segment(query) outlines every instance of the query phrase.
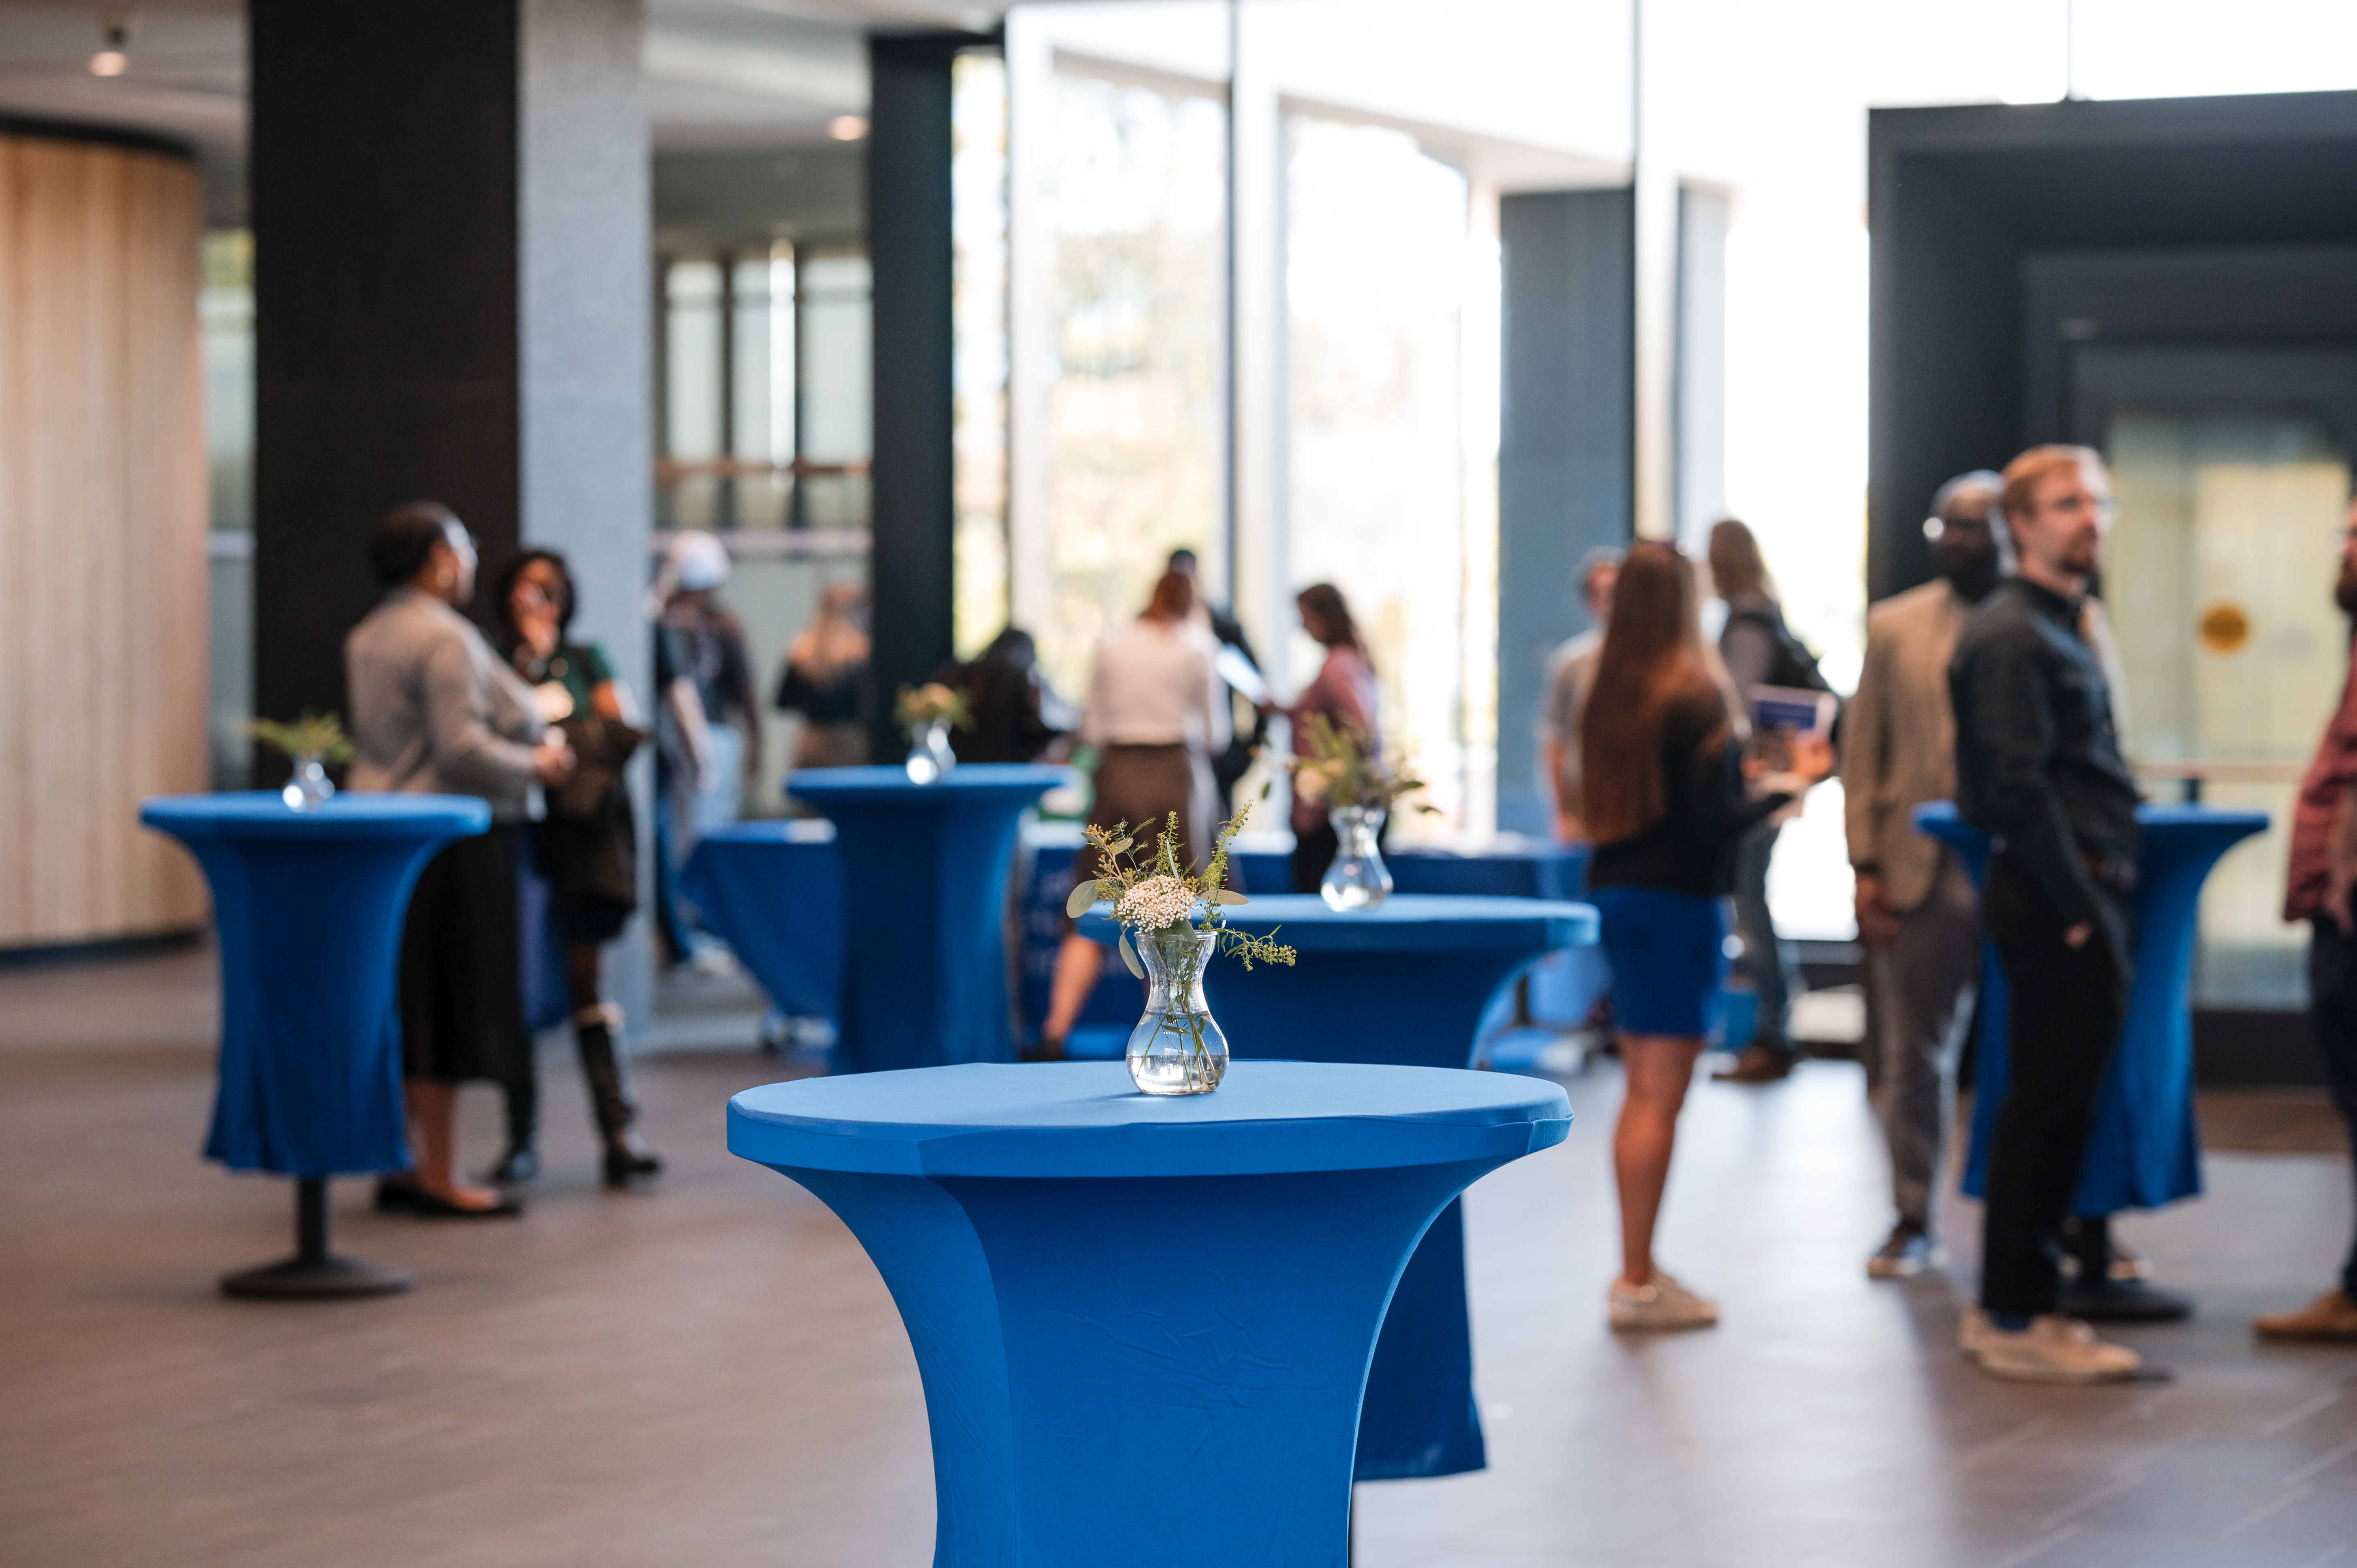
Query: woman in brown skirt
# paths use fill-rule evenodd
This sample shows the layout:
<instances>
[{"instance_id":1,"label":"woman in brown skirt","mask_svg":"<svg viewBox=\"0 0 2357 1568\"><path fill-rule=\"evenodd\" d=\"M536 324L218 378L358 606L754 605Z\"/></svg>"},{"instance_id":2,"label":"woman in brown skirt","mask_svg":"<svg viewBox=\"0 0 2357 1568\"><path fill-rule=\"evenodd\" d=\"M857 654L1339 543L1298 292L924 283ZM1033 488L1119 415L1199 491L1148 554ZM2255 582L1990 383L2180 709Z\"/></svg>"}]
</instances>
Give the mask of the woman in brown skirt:
<instances>
[{"instance_id":1,"label":"woman in brown skirt","mask_svg":"<svg viewBox=\"0 0 2357 1568\"><path fill-rule=\"evenodd\" d=\"M1191 622L1195 591L1190 578L1170 571L1157 581L1150 603L1138 618L1106 639L1098 653L1079 739L1098 750L1090 823L1110 832L1124 825L1137 830L1142 859L1159 853L1158 843L1173 812L1180 827L1176 858L1192 869L1211 840L1213 789L1208 760L1229 744L1227 704L1218 700L1208 639ZM1051 983L1049 1011L1042 1027L1039 1054L1049 1060L1062 1057L1064 1040L1103 970L1103 949L1071 930L1069 922ZM1085 848L1075 876L1094 875Z\"/></svg>"}]
</instances>

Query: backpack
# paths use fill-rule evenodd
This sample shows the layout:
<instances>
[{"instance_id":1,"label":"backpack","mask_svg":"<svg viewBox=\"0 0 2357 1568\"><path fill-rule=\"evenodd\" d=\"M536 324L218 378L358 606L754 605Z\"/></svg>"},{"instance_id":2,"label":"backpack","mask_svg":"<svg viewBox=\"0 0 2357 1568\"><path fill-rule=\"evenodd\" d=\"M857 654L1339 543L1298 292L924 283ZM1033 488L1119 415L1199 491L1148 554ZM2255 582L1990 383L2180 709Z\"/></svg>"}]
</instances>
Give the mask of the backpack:
<instances>
[{"instance_id":1,"label":"backpack","mask_svg":"<svg viewBox=\"0 0 2357 1568\"><path fill-rule=\"evenodd\" d=\"M1729 609L1729 624L1741 619L1768 632L1776 650L1764 684L1795 689L1833 692L1813 654L1790 629L1776 607L1751 605ZM1829 737L1838 746L1846 707L1836 693L1837 707Z\"/></svg>"}]
</instances>

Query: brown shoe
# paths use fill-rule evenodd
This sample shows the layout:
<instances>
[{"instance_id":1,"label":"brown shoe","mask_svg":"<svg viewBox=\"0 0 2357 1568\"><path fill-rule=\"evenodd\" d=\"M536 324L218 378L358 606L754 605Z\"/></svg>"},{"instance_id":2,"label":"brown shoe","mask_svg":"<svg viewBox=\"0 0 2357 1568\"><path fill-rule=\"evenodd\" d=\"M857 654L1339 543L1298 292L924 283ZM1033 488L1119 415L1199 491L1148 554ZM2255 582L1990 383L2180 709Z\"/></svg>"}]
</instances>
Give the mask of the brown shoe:
<instances>
[{"instance_id":1,"label":"brown shoe","mask_svg":"<svg viewBox=\"0 0 2357 1568\"><path fill-rule=\"evenodd\" d=\"M2337 1288L2319 1296L2303 1309L2259 1316L2253 1321L2254 1331L2264 1338L2296 1341L2341 1343L2357 1343L2357 1302Z\"/></svg>"},{"instance_id":2,"label":"brown shoe","mask_svg":"<svg viewBox=\"0 0 2357 1568\"><path fill-rule=\"evenodd\" d=\"M1729 1067L1714 1073L1715 1081L1758 1084L1779 1081L1788 1077L1793 1065L1792 1056L1755 1043L1743 1047Z\"/></svg>"}]
</instances>

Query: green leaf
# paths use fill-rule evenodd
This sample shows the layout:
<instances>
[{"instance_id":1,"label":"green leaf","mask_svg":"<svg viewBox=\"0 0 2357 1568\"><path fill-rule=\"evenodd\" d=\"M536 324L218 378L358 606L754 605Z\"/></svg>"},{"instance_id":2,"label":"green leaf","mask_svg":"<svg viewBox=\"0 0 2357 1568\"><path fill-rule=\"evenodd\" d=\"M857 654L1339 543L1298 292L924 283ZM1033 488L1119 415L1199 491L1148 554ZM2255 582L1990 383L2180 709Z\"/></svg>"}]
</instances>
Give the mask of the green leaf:
<instances>
[{"instance_id":1,"label":"green leaf","mask_svg":"<svg viewBox=\"0 0 2357 1568\"><path fill-rule=\"evenodd\" d=\"M1120 854L1128 852L1134 845L1134 837L1124 837L1117 842L1107 846L1108 853Z\"/></svg>"},{"instance_id":2,"label":"green leaf","mask_svg":"<svg viewBox=\"0 0 2357 1568\"><path fill-rule=\"evenodd\" d=\"M1209 896L1211 900L1221 905L1243 905L1249 901L1245 895L1233 889L1222 888L1211 891Z\"/></svg>"},{"instance_id":3,"label":"green leaf","mask_svg":"<svg viewBox=\"0 0 2357 1568\"><path fill-rule=\"evenodd\" d=\"M1079 918L1096 902L1099 897L1097 880L1089 880L1077 884L1068 897L1066 908L1068 917Z\"/></svg>"},{"instance_id":4,"label":"green leaf","mask_svg":"<svg viewBox=\"0 0 2357 1568\"><path fill-rule=\"evenodd\" d=\"M1125 930L1122 935L1118 944L1121 956L1134 976L1142 980L1146 978L1146 972L1140 961L1132 947L1128 934Z\"/></svg>"}]
</instances>

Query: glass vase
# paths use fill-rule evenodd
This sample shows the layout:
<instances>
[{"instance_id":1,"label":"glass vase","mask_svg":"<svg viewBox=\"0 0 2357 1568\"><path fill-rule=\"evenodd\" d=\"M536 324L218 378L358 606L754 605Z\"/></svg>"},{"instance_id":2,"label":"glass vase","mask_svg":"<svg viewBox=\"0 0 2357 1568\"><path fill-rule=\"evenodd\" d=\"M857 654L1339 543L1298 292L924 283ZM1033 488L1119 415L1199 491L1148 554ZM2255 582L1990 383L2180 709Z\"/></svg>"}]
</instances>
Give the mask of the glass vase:
<instances>
[{"instance_id":1,"label":"glass vase","mask_svg":"<svg viewBox=\"0 0 2357 1568\"><path fill-rule=\"evenodd\" d=\"M1216 949L1217 934L1182 922L1153 931L1130 931L1129 938L1146 972L1150 989L1146 1012L1128 1040L1125 1056L1130 1075L1138 1090L1150 1095L1174 1096L1209 1093L1219 1086L1230 1058L1225 1036L1210 1012L1202 985L1204 972Z\"/></svg>"},{"instance_id":2,"label":"glass vase","mask_svg":"<svg viewBox=\"0 0 2357 1568\"><path fill-rule=\"evenodd\" d=\"M336 793L336 786L327 774L321 757L306 755L295 757L291 776L281 791L282 799L289 808L299 811L316 811Z\"/></svg>"},{"instance_id":3,"label":"glass vase","mask_svg":"<svg viewBox=\"0 0 2357 1568\"><path fill-rule=\"evenodd\" d=\"M1381 856L1379 838L1387 812L1381 807L1338 807L1329 811L1329 822L1339 840L1336 854L1320 883L1320 897L1336 912L1369 908L1380 905L1393 892L1394 881Z\"/></svg>"},{"instance_id":4,"label":"glass vase","mask_svg":"<svg viewBox=\"0 0 2357 1568\"><path fill-rule=\"evenodd\" d=\"M956 759L949 739L949 725L945 719L909 725L910 746L905 764L907 775L914 784L935 783L955 767Z\"/></svg>"}]
</instances>

